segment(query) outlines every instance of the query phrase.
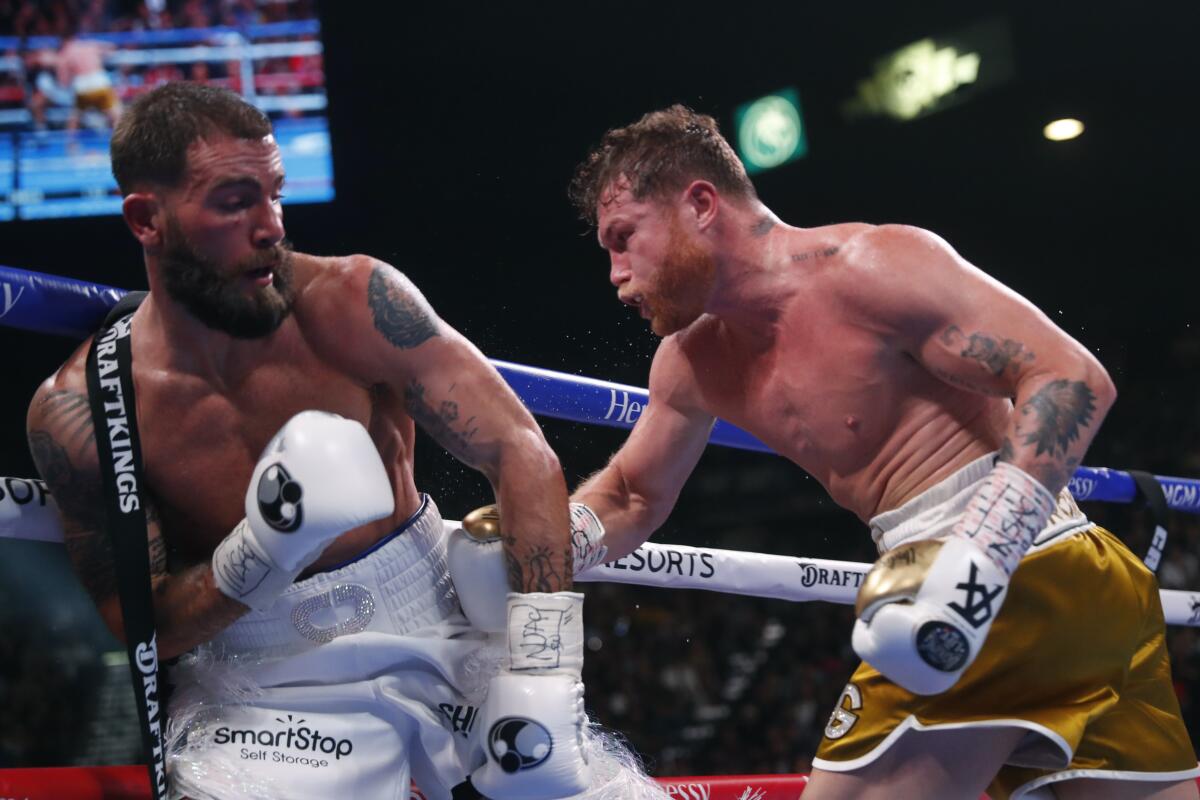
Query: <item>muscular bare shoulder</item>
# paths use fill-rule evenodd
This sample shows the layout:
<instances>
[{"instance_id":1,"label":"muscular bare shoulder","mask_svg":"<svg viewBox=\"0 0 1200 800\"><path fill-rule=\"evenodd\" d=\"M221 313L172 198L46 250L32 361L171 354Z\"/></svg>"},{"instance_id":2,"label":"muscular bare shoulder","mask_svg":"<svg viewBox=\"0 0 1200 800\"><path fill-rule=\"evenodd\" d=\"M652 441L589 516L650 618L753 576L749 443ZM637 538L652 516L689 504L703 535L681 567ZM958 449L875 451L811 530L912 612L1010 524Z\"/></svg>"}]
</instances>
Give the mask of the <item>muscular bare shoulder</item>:
<instances>
[{"instance_id":1,"label":"muscular bare shoulder","mask_svg":"<svg viewBox=\"0 0 1200 800\"><path fill-rule=\"evenodd\" d=\"M410 349L439 334L439 320L418 288L403 274L387 263L364 254L336 258L317 258L308 255L302 263L306 278L296 304L296 315L306 337L317 351L334 363L354 372L370 383L377 379L378 354L381 343L402 350Z\"/></svg>"},{"instance_id":2,"label":"muscular bare shoulder","mask_svg":"<svg viewBox=\"0 0 1200 800\"><path fill-rule=\"evenodd\" d=\"M832 299L847 323L856 324L895 341L921 341L946 320L948 309L961 306L968 296L990 288L994 282L962 258L942 237L921 228L892 224L864 230L848 239L842 255L841 269L830 284Z\"/></svg>"},{"instance_id":3,"label":"muscular bare shoulder","mask_svg":"<svg viewBox=\"0 0 1200 800\"><path fill-rule=\"evenodd\" d=\"M856 227L850 231L839 251L842 266L850 277L859 279L874 272L879 279L909 280L919 277L925 269L936 267L953 251L943 239L930 231L914 226L895 224Z\"/></svg>"}]
</instances>

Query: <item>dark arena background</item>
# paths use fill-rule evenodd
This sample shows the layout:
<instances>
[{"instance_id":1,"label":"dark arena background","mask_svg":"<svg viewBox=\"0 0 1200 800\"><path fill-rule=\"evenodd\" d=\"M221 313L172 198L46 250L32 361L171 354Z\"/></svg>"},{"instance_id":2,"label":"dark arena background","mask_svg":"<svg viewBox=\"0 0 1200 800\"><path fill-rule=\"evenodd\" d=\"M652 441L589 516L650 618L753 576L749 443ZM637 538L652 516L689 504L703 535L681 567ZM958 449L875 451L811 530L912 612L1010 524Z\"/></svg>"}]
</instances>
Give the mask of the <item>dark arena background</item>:
<instances>
[{"instance_id":1,"label":"dark arena background","mask_svg":"<svg viewBox=\"0 0 1200 800\"><path fill-rule=\"evenodd\" d=\"M130 288L146 286L140 251L122 222L106 162L108 121L96 110L71 118L37 52L54 53L71 29L112 32L102 58L123 103L161 80L207 80L251 92L277 124L290 178L285 223L296 249L321 254L368 253L405 270L445 319L493 358L643 386L657 341L608 284L608 261L565 197L573 167L606 130L676 101L715 116L732 142L747 128L746 146L781 164L753 175L762 199L786 222L806 227L846 221L910 223L936 231L974 263L1028 298L1100 357L1120 395L1085 463L1200 479L1200 335L1195 220L1199 177L1194 111L1200 78L1196 8L1188 3L657 4L269 2L265 0L0 0L0 264ZM600 584L586 585L588 708L600 721L625 733L655 776L807 772L824 723L853 667L851 607ZM4 539L0 551L0 768L134 763L140 750L123 649L103 627L57 545ZM875 557L864 525L834 506L814 480L779 457L710 446L656 542L869 562ZM34 476L24 436L24 413L34 389L77 346L74 340L0 327L4 423L0 428L0 475ZM491 499L484 482L422 437L417 455L417 481L452 519ZM604 464L625 431L545 419L541 422L573 485ZM1200 516L1172 512L1159 579L1164 588L1200 590ZM1200 732L1200 646L1195 627L1169 628L1176 689L1194 739ZM1085 511L1145 553L1154 523L1141 505L1086 503ZM798 114L779 112L753 135L745 106L767 95L795 101ZM1052 142L1042 129L1062 117L1083 122L1078 138ZM229 50L205 62L204 46Z\"/></svg>"}]
</instances>

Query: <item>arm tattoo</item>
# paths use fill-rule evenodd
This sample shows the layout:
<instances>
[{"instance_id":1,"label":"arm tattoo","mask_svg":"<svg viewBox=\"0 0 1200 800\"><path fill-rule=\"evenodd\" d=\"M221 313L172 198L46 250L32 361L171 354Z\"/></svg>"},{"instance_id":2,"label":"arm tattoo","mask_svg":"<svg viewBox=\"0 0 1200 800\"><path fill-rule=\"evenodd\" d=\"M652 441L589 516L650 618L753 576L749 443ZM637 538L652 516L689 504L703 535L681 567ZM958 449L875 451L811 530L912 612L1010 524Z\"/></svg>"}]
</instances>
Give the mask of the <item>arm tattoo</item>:
<instances>
[{"instance_id":1,"label":"arm tattoo","mask_svg":"<svg viewBox=\"0 0 1200 800\"><path fill-rule=\"evenodd\" d=\"M574 581L570 579L564 580L562 575L555 568L550 548L543 546L533 548L521 558L514 554L521 545L515 536L504 535L505 553L509 584L513 591L550 593L570 590ZM568 574L573 561L573 552L569 544L563 555L568 569Z\"/></svg>"},{"instance_id":2,"label":"arm tattoo","mask_svg":"<svg viewBox=\"0 0 1200 800\"><path fill-rule=\"evenodd\" d=\"M1014 375L1019 372L1020 363L1033 361L1035 357L1033 352L1026 349L1022 343L1013 339L1000 338L980 332L973 333L967 336L956 325L951 325L939 337L943 344L959 350L959 356L976 362L994 376L1000 377L1007 373Z\"/></svg>"},{"instance_id":3,"label":"arm tattoo","mask_svg":"<svg viewBox=\"0 0 1200 800\"><path fill-rule=\"evenodd\" d=\"M64 440L74 442L76 455L81 457L87 453L87 449L94 444L95 436L90 407L87 396L68 390L51 390L39 402L44 421L62 433Z\"/></svg>"},{"instance_id":4,"label":"arm tattoo","mask_svg":"<svg viewBox=\"0 0 1200 800\"><path fill-rule=\"evenodd\" d=\"M62 513L66 549L81 581L93 597L100 599L113 595L117 590L112 548L107 531L102 489L99 475L74 466L65 449L45 430L31 430L29 434L30 449L38 469L51 491Z\"/></svg>"},{"instance_id":5,"label":"arm tattoo","mask_svg":"<svg viewBox=\"0 0 1200 800\"><path fill-rule=\"evenodd\" d=\"M1095 408L1095 395L1085 382L1060 379L1049 382L1020 407L1021 418L1028 418L1028 424L1019 424L1017 433L1023 436L1023 445L1036 445L1035 455L1046 453L1052 457L1065 456L1072 443L1079 439L1080 426L1085 427L1091 422Z\"/></svg>"},{"instance_id":6,"label":"arm tattoo","mask_svg":"<svg viewBox=\"0 0 1200 800\"><path fill-rule=\"evenodd\" d=\"M486 445L473 441L479 430L473 415L459 422L460 413L458 404L451 400L443 400L436 409L426 402L426 386L413 379L405 388L405 407L410 416L432 437L456 458L473 467L493 463L499 456L495 445ZM453 383L448 391L455 389Z\"/></svg>"},{"instance_id":7,"label":"arm tattoo","mask_svg":"<svg viewBox=\"0 0 1200 800\"><path fill-rule=\"evenodd\" d=\"M368 283L368 299L373 315L374 325L392 345L402 349L416 347L428 339L439 335L432 310L414 289L406 285L407 280L393 270L377 265L373 270Z\"/></svg>"},{"instance_id":8,"label":"arm tattoo","mask_svg":"<svg viewBox=\"0 0 1200 800\"><path fill-rule=\"evenodd\" d=\"M1026 471L1045 486L1053 491L1068 485L1070 480L1080 464L1080 459L1075 457L1069 457L1061 465L1055 460L1027 464L1023 466ZM1016 455L1014 446L1010 438L1006 436L1001 445L998 454L998 460L1011 463L1016 463Z\"/></svg>"}]
</instances>

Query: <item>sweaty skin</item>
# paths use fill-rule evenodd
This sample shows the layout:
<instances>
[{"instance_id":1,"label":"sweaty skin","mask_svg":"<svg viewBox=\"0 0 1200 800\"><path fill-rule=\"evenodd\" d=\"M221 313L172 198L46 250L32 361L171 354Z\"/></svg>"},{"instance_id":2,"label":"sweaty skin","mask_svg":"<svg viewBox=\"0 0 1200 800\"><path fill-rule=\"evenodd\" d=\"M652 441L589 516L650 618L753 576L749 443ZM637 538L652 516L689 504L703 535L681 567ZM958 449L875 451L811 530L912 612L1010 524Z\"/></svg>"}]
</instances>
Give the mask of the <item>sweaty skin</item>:
<instances>
[{"instance_id":1,"label":"sweaty skin","mask_svg":"<svg viewBox=\"0 0 1200 800\"><path fill-rule=\"evenodd\" d=\"M759 203L737 204L719 199L709 183L697 182L701 190L673 203L634 199L626 187L612 190L598 209L599 236L612 261L610 277L623 301L638 307L660 334L675 311L660 274L683 250L692 261L712 260L713 281L691 323L663 338L650 369L650 403L623 447L604 468L575 492L575 499L593 506L605 522L610 555L631 551L663 522L702 451L715 416L743 427L821 482L835 501L864 520L898 506L980 456L997 449L1055 492L1064 486L1116 394L1105 371L1088 352L1029 303L963 260L939 237L914 227L848 224L802 230L781 224Z\"/></svg>"},{"instance_id":2,"label":"sweaty skin","mask_svg":"<svg viewBox=\"0 0 1200 800\"><path fill-rule=\"evenodd\" d=\"M145 249L151 293L132 318L132 347L138 420L151 507L147 511L160 654L167 659L211 638L248 610L215 588L209 561L215 547L241 519L248 480L266 443L290 417L307 408L333 412L361 423L372 436L390 476L396 500L394 516L346 532L329 545L304 575L350 560L387 535L420 507L413 476L414 421L461 461L483 472L492 483L505 518L505 548L511 585L515 591L560 591L571 587L566 488L559 464L529 413L476 348L439 318L413 284L391 266L366 256L322 258L293 252L295 299L292 312L272 334L243 340L203 325L161 288L163 208L169 204L197 253L220 264L238 264L284 239L278 191L283 178L278 149L270 136L260 142L223 138L194 144L188 155L189 172L183 188L126 197L126 220ZM41 386L30 404L27 427L32 454L61 509L68 554L109 627L120 636L121 618L101 500L101 483L84 370L90 340ZM268 290L261 272L236 275L238 291L248 295Z\"/></svg>"}]
</instances>

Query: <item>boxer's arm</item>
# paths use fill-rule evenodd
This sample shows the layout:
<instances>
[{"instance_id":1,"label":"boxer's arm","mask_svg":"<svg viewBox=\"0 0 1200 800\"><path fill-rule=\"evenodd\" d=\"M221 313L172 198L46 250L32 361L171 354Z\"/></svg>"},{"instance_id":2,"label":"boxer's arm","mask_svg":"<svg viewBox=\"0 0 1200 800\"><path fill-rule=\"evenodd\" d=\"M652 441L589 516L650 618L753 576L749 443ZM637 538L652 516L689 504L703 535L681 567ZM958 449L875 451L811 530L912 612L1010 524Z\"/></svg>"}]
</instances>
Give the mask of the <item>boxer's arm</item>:
<instances>
[{"instance_id":1,"label":"boxer's arm","mask_svg":"<svg viewBox=\"0 0 1200 800\"><path fill-rule=\"evenodd\" d=\"M66 549L76 574L92 598L104 622L119 639L125 639L110 536L107 527L103 490L90 407L81 387L69 387L69 382L45 382L34 396L27 418L28 441L36 466L55 499L60 512ZM146 510L149 553L159 653L166 660L207 641L246 612L246 607L217 591L207 562L169 575L163 537L157 514L151 502Z\"/></svg>"},{"instance_id":2,"label":"boxer's arm","mask_svg":"<svg viewBox=\"0 0 1200 800\"><path fill-rule=\"evenodd\" d=\"M391 266L366 257L354 257L342 278L349 282L340 294L354 304L344 311L352 339L343 335L340 352L354 361L352 368L372 381L385 383L403 399L406 410L416 423L459 460L484 474L492 485L500 508L506 562L511 589L522 592L554 592L571 589L573 579L566 487L560 464L533 418L501 376L476 347L439 317L414 284Z\"/></svg>"},{"instance_id":3,"label":"boxer's arm","mask_svg":"<svg viewBox=\"0 0 1200 800\"><path fill-rule=\"evenodd\" d=\"M687 478L691 473L706 446L715 418L701 409L695 399L694 383L675 339L670 337L662 342L655 356L650 375L650 401L626 441L606 465L575 490L571 498L593 509L605 527L604 542L608 549L607 560L613 560L634 551L667 519Z\"/></svg>"},{"instance_id":4,"label":"boxer's arm","mask_svg":"<svg viewBox=\"0 0 1200 800\"><path fill-rule=\"evenodd\" d=\"M851 268L846 277L864 288L849 288L847 295L873 327L880 329L908 356L942 381L967 391L1011 399L1015 409L1000 447L1000 457L1037 479L1054 495L1066 485L1117 395L1111 379L1096 358L1028 301L966 262L943 240L927 231L903 226L883 226L865 235L869 239L850 251Z\"/></svg>"}]
</instances>

